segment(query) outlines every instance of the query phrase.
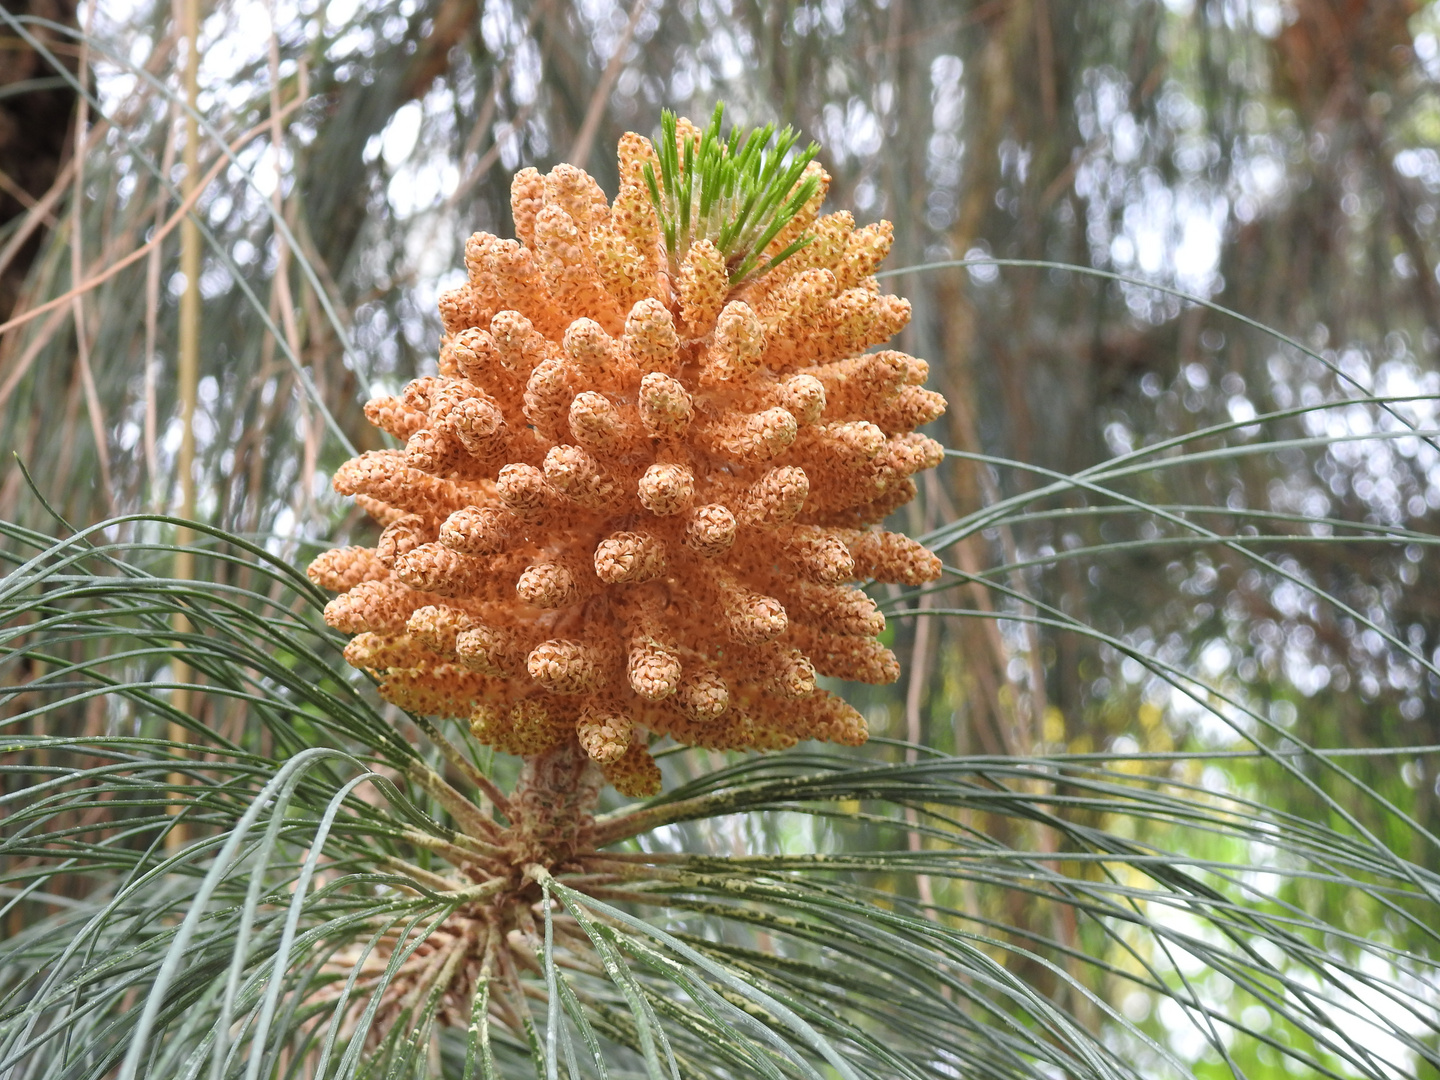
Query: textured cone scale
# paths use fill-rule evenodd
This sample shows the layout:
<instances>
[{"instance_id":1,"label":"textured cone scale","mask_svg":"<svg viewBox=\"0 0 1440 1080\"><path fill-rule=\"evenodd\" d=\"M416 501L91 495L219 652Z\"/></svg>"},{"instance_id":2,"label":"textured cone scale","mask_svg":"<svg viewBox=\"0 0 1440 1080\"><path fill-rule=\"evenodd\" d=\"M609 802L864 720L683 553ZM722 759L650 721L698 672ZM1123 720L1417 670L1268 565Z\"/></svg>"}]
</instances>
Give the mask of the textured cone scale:
<instances>
[{"instance_id":1,"label":"textured cone scale","mask_svg":"<svg viewBox=\"0 0 1440 1080\"><path fill-rule=\"evenodd\" d=\"M380 678L384 696L409 709L465 719L476 739L528 757L571 740L627 795L658 791L659 773L645 746L655 735L718 749L777 749L812 737L854 745L865 740L865 722L853 708L815 685L815 673L878 682L897 677L895 657L874 639L885 621L852 582L871 579L915 585L939 576L940 561L913 541L878 529L880 519L914 495L913 473L939 462L939 445L912 430L942 413L943 397L922 388L928 365L898 352L868 353L909 319L908 303L882 293L872 275L891 245L888 222L856 229L848 212L818 217L827 178L813 163L804 176L821 182L740 281L720 246L703 236L670 253L641 166L656 157L649 141L630 133L621 143L622 190L611 205L584 171L561 164L547 178L525 169L512 189L516 241L477 233L466 245L467 284L441 296L440 372L367 406L366 416L405 447L362 455L338 470L334 485L387 527L377 549L345 548L323 554L310 567L311 580L341 594L325 611L329 623L357 636L346 658ZM770 267L803 235L812 242Z\"/></svg>"}]
</instances>

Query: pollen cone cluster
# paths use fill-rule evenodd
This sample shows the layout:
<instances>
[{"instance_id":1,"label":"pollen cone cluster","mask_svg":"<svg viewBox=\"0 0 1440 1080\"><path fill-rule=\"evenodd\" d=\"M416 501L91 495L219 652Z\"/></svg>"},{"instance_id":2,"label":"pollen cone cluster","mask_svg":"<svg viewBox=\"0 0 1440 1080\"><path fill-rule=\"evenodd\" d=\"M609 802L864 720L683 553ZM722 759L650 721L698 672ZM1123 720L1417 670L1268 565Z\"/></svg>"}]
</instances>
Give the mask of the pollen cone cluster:
<instances>
[{"instance_id":1,"label":"pollen cone cluster","mask_svg":"<svg viewBox=\"0 0 1440 1080\"><path fill-rule=\"evenodd\" d=\"M881 292L873 275L892 242L889 222L857 229L847 212L818 217L825 179L807 204L765 248L773 255L808 233L807 246L734 287L720 249L703 237L672 261L642 173L656 158L649 140L630 133L620 145L621 191L611 204L588 173L569 165L518 173L511 188L516 240L477 233L466 243L467 284L439 298L444 329L438 373L367 405L366 415L405 447L362 454L339 468L333 483L385 525L377 547L330 550L310 565L310 579L341 594L325 610L329 625L354 635L346 659L378 676L384 697L412 712L467 719L475 738L511 754L534 755L575 739L617 789L634 796L658 791L659 771L646 748L650 735L713 749L779 749L811 737L855 746L867 738L864 719L841 699L816 687L816 675L883 684L899 677L895 656L875 639L885 622L871 599L850 583L869 579L915 586L939 576L940 562L917 542L874 527L916 493L912 475L941 461L940 445L913 430L943 412L945 400L925 388L926 362L895 351L871 352L907 324L909 304ZM681 120L679 138L694 139L696 129Z\"/></svg>"}]
</instances>

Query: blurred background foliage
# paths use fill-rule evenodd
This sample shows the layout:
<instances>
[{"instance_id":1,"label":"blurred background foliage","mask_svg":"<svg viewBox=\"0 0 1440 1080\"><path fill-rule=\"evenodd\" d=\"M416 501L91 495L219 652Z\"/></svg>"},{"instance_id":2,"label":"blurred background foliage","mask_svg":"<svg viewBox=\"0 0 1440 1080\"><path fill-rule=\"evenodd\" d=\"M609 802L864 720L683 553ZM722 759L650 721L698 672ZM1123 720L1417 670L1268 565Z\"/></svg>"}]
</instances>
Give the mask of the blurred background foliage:
<instances>
[{"instance_id":1,"label":"blurred background foliage","mask_svg":"<svg viewBox=\"0 0 1440 1080\"><path fill-rule=\"evenodd\" d=\"M937 542L952 574L918 601L931 615L893 620L906 671L899 686L858 692L876 733L962 755L1090 754L1124 771L1325 821L1356 779L1379 797L1354 806L1358 820L1423 868L1440 870L1432 833L1440 817L1440 608L1434 528L1440 508L1440 8L1410 0L384 0L222 0L204 7L199 69L202 344L195 426L196 516L296 562L369 526L329 491L328 476L350 451L381 446L359 405L435 367L437 293L463 275L462 242L475 229L509 233L508 180L518 167L575 161L615 190L614 142L630 127L652 135L662 105L700 117L723 99L737 122L789 121L820 143L834 207L896 223L888 285L916 305L899 347L926 358L952 406L935 433L956 452L897 521ZM0 400L0 446L19 455L56 511L72 524L180 506L179 322L183 43L167 4L5 0L0 72ZM1433 949L1427 931L1342 887L1258 874L1254 888L1399 948ZM1135 990L1115 1004L1198 1069L1223 1063L1198 1027ZM0 517L49 534L57 529L9 462L0 473ZM1351 754L1344 783L1324 769L1269 770L1255 746L1283 753L1299 743ZM1231 1052L1244 1076L1283 1075L1275 1049L1258 1039ZM1008 898L969 890L950 904L982 915ZM1221 996L1232 983L1199 965L1185 973ZM1260 843L1212 856L1264 865ZM1204 850L1205 836L1145 838ZM1396 1048L1397 1076L1416 1061Z\"/></svg>"}]
</instances>

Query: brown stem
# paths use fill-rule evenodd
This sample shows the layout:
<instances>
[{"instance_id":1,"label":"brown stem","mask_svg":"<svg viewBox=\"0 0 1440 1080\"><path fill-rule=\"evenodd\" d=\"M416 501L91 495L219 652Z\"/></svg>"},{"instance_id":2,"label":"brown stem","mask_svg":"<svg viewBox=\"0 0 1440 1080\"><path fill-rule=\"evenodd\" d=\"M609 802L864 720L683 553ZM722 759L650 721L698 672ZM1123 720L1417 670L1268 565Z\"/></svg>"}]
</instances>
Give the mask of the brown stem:
<instances>
[{"instance_id":1,"label":"brown stem","mask_svg":"<svg viewBox=\"0 0 1440 1080\"><path fill-rule=\"evenodd\" d=\"M474 764L426 718L418 717L414 721L448 761L458 769L473 783L501 814L511 821L515 821L513 808L509 799L492 781L476 768Z\"/></svg>"},{"instance_id":2,"label":"brown stem","mask_svg":"<svg viewBox=\"0 0 1440 1080\"><path fill-rule=\"evenodd\" d=\"M611 818L602 818L597 821L591 839L596 849L663 825L710 815L722 811L728 804L738 801L740 793L723 791L682 801L644 808Z\"/></svg>"},{"instance_id":3,"label":"brown stem","mask_svg":"<svg viewBox=\"0 0 1440 1080\"><path fill-rule=\"evenodd\" d=\"M627 861L613 860L605 854L585 857L581 862L583 867L588 871L599 872L626 880L634 880L646 878L671 881L677 880L678 871ZM571 885L572 881L568 878L564 884Z\"/></svg>"},{"instance_id":4,"label":"brown stem","mask_svg":"<svg viewBox=\"0 0 1440 1080\"><path fill-rule=\"evenodd\" d=\"M455 834L454 842L439 838L415 829L406 828L401 831L401 836L411 844L443 856L458 867L470 865L478 858L497 868L502 865L500 849L481 844L462 834Z\"/></svg>"},{"instance_id":5,"label":"brown stem","mask_svg":"<svg viewBox=\"0 0 1440 1080\"><path fill-rule=\"evenodd\" d=\"M435 892L446 893L455 891L456 882L395 857L386 855L380 855L375 858L377 864L395 872L411 878Z\"/></svg>"},{"instance_id":6,"label":"brown stem","mask_svg":"<svg viewBox=\"0 0 1440 1080\"><path fill-rule=\"evenodd\" d=\"M515 808L512 831L515 861L520 864L532 863L545 867L557 865L591 846L589 835L593 827L593 810L598 801L603 779L599 769L576 743L571 741L526 759L512 802Z\"/></svg>"},{"instance_id":7,"label":"brown stem","mask_svg":"<svg viewBox=\"0 0 1440 1080\"><path fill-rule=\"evenodd\" d=\"M509 866L509 852L505 846L479 840L466 834L457 832L453 838L453 844L469 852L475 857L500 861ZM497 836L497 840L504 840L503 832Z\"/></svg>"},{"instance_id":8,"label":"brown stem","mask_svg":"<svg viewBox=\"0 0 1440 1080\"><path fill-rule=\"evenodd\" d=\"M406 775L436 799L447 809L473 838L494 841L500 838L499 830L493 822L485 818L479 809L439 775L422 762L413 761L406 767Z\"/></svg>"}]
</instances>

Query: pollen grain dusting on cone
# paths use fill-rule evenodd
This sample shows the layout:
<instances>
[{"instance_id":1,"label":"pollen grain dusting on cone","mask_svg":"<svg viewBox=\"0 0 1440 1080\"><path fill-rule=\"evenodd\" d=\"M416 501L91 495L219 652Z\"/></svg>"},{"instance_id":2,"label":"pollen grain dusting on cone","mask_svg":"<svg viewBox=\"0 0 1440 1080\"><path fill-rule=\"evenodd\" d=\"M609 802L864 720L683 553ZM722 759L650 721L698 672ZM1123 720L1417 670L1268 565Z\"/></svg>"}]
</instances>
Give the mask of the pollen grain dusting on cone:
<instances>
[{"instance_id":1,"label":"pollen grain dusting on cone","mask_svg":"<svg viewBox=\"0 0 1440 1080\"><path fill-rule=\"evenodd\" d=\"M368 453L340 468L334 484L388 527L377 549L346 548L322 554L309 569L315 583L341 593L325 610L331 626L360 635L346 659L374 673L397 705L467 720L475 737L509 753L534 754L574 738L624 794L658 791L659 773L645 746L651 735L718 749L777 749L811 737L853 745L865 740L864 720L846 702L814 686L815 673L890 682L899 671L894 656L874 639L885 621L852 582L868 579L915 585L939 576L940 561L913 540L878 529L879 521L914 495L913 473L940 461L939 444L912 431L944 410L943 398L923 388L926 363L894 351L871 352L906 325L909 304L881 292L873 276L892 240L888 222L856 229L849 213L817 215L829 177L804 153L769 171L786 184L768 219L746 220L740 199L706 192L703 174L677 185L676 169L728 162L758 174L762 160L749 141L719 138L719 114L706 132L668 117L660 147L632 133L620 143L621 191L608 206L594 180L571 165L517 175L513 201L517 241L476 233L466 245L467 282L439 299L444 330L438 372L368 406L365 414L406 448ZM694 204L682 214L675 201L688 190Z\"/></svg>"}]
</instances>

